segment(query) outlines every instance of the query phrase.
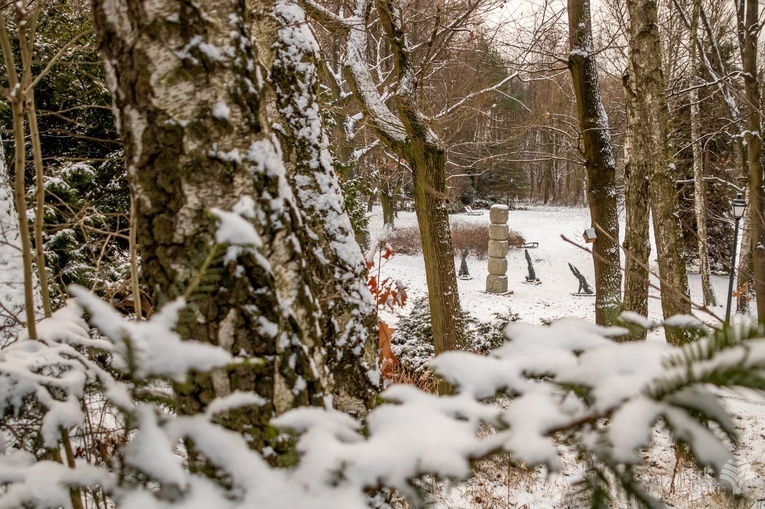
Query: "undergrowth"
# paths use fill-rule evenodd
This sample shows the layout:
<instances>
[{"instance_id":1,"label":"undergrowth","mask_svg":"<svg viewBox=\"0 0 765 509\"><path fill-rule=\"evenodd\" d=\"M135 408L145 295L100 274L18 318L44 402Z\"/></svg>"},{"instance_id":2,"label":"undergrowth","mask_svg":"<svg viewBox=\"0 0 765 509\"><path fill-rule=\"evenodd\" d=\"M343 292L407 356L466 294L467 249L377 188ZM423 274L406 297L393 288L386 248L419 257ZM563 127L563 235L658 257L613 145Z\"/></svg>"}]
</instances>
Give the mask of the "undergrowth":
<instances>
[{"instance_id":1,"label":"undergrowth","mask_svg":"<svg viewBox=\"0 0 765 509\"><path fill-rule=\"evenodd\" d=\"M428 372L426 363L434 357L434 350L430 310L426 297L421 297L415 301L411 313L398 321L391 340L392 351L401 364L400 369L410 377L419 377ZM508 323L519 320L518 315L510 312L506 313L495 313L491 322L482 322L463 310L462 317L465 327L465 341L464 350L477 353L487 354L492 350L503 344L505 338L503 332Z\"/></svg>"}]
</instances>

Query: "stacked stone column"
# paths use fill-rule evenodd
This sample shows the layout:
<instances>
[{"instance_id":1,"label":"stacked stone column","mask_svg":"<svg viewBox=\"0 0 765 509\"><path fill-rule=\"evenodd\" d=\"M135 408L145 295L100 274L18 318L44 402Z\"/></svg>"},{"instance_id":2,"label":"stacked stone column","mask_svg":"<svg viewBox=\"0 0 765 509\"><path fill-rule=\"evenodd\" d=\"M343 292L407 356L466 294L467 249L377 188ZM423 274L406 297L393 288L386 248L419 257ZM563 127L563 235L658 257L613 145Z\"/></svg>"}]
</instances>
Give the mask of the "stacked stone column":
<instances>
[{"instance_id":1,"label":"stacked stone column","mask_svg":"<svg viewBox=\"0 0 765 509\"><path fill-rule=\"evenodd\" d=\"M508 291L507 264L508 242L508 227L507 223L509 215L508 206L496 204L492 206L490 210L489 240L488 247L488 266L489 274L486 280L486 291L489 293L505 293Z\"/></svg>"}]
</instances>

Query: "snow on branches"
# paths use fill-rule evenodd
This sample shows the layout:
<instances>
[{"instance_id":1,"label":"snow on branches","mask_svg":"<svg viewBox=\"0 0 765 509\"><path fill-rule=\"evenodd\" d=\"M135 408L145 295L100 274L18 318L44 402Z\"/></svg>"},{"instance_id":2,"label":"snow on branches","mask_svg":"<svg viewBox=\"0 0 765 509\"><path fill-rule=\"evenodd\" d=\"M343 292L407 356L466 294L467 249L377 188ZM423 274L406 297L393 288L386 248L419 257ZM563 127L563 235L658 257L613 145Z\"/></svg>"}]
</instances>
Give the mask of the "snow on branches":
<instances>
[{"instance_id":1,"label":"snow on branches","mask_svg":"<svg viewBox=\"0 0 765 509\"><path fill-rule=\"evenodd\" d=\"M686 442L700 463L720 469L731 456L728 444L735 436L731 422L709 386L737 386L764 390L765 346L761 331L745 328L710 331L695 343L681 347L645 342L614 342L625 329L601 327L577 318L562 319L544 327L513 323L506 329L507 342L487 356L447 351L430 364L456 390L442 397L400 384L381 394L387 402L370 411L362 422L334 409L298 408L273 419L273 426L297 434L298 463L290 469L272 467L260 454L248 448L246 438L217 424L216 417L235 407L263 404L267 395L236 393L212 402L204 414L178 416L147 396L148 385L166 385L167 378L180 379L184 371L212 369L232 362L230 354L211 346L182 340L173 329L182 302L167 306L146 322L129 322L82 288L73 290L77 300L42 322L40 341L22 340L3 350L0 365L3 445L0 457L0 506L71 507L69 487L100 488L119 507L157 508L161 507L366 508L368 490L387 486L414 498L412 480L426 474L460 479L470 475L470 460L504 450L518 460L558 468L563 440L588 458L592 488L607 482L610 493L650 506L657 504L632 477L632 467L642 460L634 451L650 444L651 430L661 421L673 432L675 440ZM87 391L97 391L122 414L126 440L108 466L78 460L71 468L9 435L10 426L31 405L41 409L44 447L58 448L59 431L79 428L84 418L82 401ZM210 468L187 468L189 444ZM107 339L93 339L82 316L83 308ZM111 360L102 366L87 353L104 352ZM504 397L506 404L497 405L496 396ZM494 433L478 433L488 425Z\"/></svg>"}]
</instances>

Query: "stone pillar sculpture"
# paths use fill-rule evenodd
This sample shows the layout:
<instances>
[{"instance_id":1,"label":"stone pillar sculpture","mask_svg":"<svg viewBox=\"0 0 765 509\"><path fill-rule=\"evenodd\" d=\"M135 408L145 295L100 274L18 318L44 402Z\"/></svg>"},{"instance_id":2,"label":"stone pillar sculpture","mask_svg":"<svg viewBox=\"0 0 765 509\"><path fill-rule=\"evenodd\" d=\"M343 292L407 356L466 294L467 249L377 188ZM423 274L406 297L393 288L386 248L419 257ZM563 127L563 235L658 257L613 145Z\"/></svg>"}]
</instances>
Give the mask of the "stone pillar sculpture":
<instances>
[{"instance_id":1,"label":"stone pillar sculpture","mask_svg":"<svg viewBox=\"0 0 765 509\"><path fill-rule=\"evenodd\" d=\"M489 274L486 280L486 291L489 293L507 293L508 289L507 266L508 240L508 227L507 223L509 214L507 206L496 204L491 207L490 212L489 238L488 249L488 266Z\"/></svg>"}]
</instances>

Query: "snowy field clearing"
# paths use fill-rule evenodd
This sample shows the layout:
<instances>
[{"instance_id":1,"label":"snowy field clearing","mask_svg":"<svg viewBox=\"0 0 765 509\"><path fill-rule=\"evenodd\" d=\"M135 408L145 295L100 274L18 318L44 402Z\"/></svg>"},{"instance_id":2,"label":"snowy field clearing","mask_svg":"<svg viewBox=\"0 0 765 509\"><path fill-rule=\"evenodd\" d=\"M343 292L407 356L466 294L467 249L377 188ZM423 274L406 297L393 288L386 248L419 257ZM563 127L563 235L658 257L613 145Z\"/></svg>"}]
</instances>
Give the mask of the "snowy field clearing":
<instances>
[{"instance_id":1,"label":"snowy field clearing","mask_svg":"<svg viewBox=\"0 0 765 509\"><path fill-rule=\"evenodd\" d=\"M509 228L522 234L527 242L539 242L539 247L529 250L540 285L524 284L527 268L523 249L511 249L508 256L509 295L494 295L484 292L488 261L467 257L471 280L458 280L462 307L477 318L488 322L494 313L510 311L517 314L524 323L540 324L570 315L594 321L594 297L572 296L579 284L568 267L569 262L575 265L594 288L592 260L581 234L589 225L589 212L586 208L531 207L525 210L510 210ZM561 508L571 506L570 487L581 475L582 470L573 457L564 457L564 471L549 475L540 469L524 470L509 467L508 462L499 460L484 464L480 474L467 485L438 487L438 506L446 508ZM670 507L735 507L709 473L701 471L682 461L677 467L674 449L668 446L669 438L657 430L654 437L654 446L643 454L649 467L643 480ZM725 399L742 438L741 445L735 453L741 484L748 497L741 507L765 507L765 424L765 399L755 394L738 392L725 395ZM394 326L399 317L408 313L415 299L426 294L425 272L421 256L396 255L383 266L381 276L397 279L405 284L410 298L407 307L394 313L383 312L382 319ZM717 316L724 318L728 279L725 275L713 275L712 279L719 305L710 310ZM396 228L417 227L414 212L399 212L395 222ZM481 216L451 215L452 224L460 221L489 225L488 210ZM648 318L661 319L661 308L657 290L651 290ZM382 232L382 214L378 206L370 216L370 228L373 239ZM689 280L693 302L701 304L700 276L690 272ZM708 314L696 313L698 317L711 324L720 323ZM663 334L658 330L649 335L649 341L663 341ZM655 248L651 260L652 269L656 271Z\"/></svg>"}]
</instances>

